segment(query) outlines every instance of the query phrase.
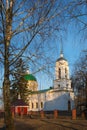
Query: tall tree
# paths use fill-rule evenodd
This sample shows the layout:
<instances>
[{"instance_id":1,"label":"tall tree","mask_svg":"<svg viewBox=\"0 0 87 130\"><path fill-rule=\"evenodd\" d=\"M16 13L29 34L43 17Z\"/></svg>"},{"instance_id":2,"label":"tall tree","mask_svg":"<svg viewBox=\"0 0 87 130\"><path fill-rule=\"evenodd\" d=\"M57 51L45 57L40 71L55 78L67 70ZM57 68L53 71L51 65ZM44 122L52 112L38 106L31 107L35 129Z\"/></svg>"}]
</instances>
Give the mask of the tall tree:
<instances>
[{"instance_id":1,"label":"tall tree","mask_svg":"<svg viewBox=\"0 0 87 130\"><path fill-rule=\"evenodd\" d=\"M27 85L27 81L25 81L23 77L26 73L27 70L29 70L29 66L28 66L26 61L21 58L17 60L17 61L13 66L12 74L11 77L12 75L11 79L12 77L11 84L11 102L13 102L18 99L18 95L20 95L23 100L26 101L27 100L28 90L26 83Z\"/></svg>"},{"instance_id":2,"label":"tall tree","mask_svg":"<svg viewBox=\"0 0 87 130\"><path fill-rule=\"evenodd\" d=\"M85 102L86 100L87 102L87 50L85 51L83 51L83 52L79 58L80 59L76 62L75 66L72 80L74 88L74 90L75 88L78 96L79 89L80 90L86 90L84 92L86 93L83 93L86 98ZM84 98L82 96L84 95L80 95L80 98Z\"/></svg>"},{"instance_id":3,"label":"tall tree","mask_svg":"<svg viewBox=\"0 0 87 130\"><path fill-rule=\"evenodd\" d=\"M4 16L3 17L4 12L2 12L3 9L4 3L0 3L3 4L2 6L1 4L1 10L2 8L1 12L2 21L3 21L2 25L3 29L3 33L4 39L3 38L4 42L3 40L4 44L4 54L5 52L4 57L4 78L3 87L4 103L5 117L6 129L10 130L11 129L13 130L14 128L13 122L11 114L11 110L10 97L10 87L9 72L9 50L10 42L12 35L12 18L13 4L13 0L10 1L10 2L7 0L5 4L6 4L5 13L5 16ZM5 17L5 19L3 18Z\"/></svg>"},{"instance_id":4,"label":"tall tree","mask_svg":"<svg viewBox=\"0 0 87 130\"><path fill-rule=\"evenodd\" d=\"M41 0L43 1L37 0L32 1L26 0L0 0L0 60L2 65L3 63L4 67L4 75L3 88L4 102L5 118L6 130L14 130L13 120L12 119L11 112L10 93L10 75L12 67L18 59L19 57L24 56L24 57L27 56L27 60L32 61L32 62L36 67L36 57L39 61L40 57L46 60L46 56L47 58L48 60L48 48L51 46L51 48L53 47L52 45L48 44L40 44L44 42L40 41L43 39L43 40L48 38L53 30L62 30L62 23L64 24L62 15L67 8L64 4L64 1L58 0L60 1L52 0ZM39 67L41 62L43 64L45 64L46 62L38 61ZM47 63L50 65L50 61L49 63L47 59ZM49 60L51 59L52 61L52 57L50 57ZM45 53L46 55L45 57L44 55ZM44 65L45 66L41 68L43 68L46 66ZM38 43L37 41L38 39Z\"/></svg>"}]
</instances>

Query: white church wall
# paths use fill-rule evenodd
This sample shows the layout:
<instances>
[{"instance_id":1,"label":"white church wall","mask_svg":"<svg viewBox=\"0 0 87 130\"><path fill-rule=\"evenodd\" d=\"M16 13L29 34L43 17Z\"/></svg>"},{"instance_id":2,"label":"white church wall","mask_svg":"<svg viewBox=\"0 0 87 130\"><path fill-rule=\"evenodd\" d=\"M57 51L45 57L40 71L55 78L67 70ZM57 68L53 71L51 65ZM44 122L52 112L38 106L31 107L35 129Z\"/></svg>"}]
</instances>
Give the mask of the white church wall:
<instances>
[{"instance_id":1,"label":"white church wall","mask_svg":"<svg viewBox=\"0 0 87 130\"><path fill-rule=\"evenodd\" d=\"M35 94L31 95L31 106L33 102L34 105L32 109L32 107L30 107L30 110L35 111L39 111L43 109L45 111L52 111L56 109L59 110L68 110L68 101L72 102L71 103L71 109L73 109L74 105L73 97L70 97L70 96L69 92L59 91L61 92L56 91L52 91L50 92L49 90L48 92L37 94ZM41 108L41 101L43 104L43 108ZM38 107L36 109L36 103L38 103Z\"/></svg>"},{"instance_id":2,"label":"white church wall","mask_svg":"<svg viewBox=\"0 0 87 130\"><path fill-rule=\"evenodd\" d=\"M47 99L44 105L44 110L48 111L51 110L56 110L54 109L61 110L68 110L68 102L70 99L68 95L70 94L63 92L53 92L53 98L51 100Z\"/></svg>"}]
</instances>

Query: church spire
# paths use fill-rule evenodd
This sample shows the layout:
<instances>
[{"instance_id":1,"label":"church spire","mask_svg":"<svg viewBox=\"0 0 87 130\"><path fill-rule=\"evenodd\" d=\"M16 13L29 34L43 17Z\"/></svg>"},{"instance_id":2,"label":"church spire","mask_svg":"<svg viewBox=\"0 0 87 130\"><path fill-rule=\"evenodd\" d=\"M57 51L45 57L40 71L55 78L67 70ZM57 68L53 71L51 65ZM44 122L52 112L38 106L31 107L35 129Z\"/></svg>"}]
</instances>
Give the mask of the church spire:
<instances>
[{"instance_id":1,"label":"church spire","mask_svg":"<svg viewBox=\"0 0 87 130\"><path fill-rule=\"evenodd\" d=\"M63 57L63 45L62 40L61 38L60 49L60 57Z\"/></svg>"}]
</instances>

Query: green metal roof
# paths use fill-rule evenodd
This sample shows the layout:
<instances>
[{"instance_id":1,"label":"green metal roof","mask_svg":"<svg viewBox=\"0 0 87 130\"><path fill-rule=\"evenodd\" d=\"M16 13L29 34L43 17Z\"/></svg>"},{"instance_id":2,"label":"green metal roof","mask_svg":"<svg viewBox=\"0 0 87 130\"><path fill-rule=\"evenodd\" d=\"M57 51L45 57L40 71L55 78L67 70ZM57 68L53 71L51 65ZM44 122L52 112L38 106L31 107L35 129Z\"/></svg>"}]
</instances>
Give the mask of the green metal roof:
<instances>
[{"instance_id":1,"label":"green metal roof","mask_svg":"<svg viewBox=\"0 0 87 130\"><path fill-rule=\"evenodd\" d=\"M44 93L53 89L53 88L50 87L50 88L42 90L36 91L31 91L30 94L35 94Z\"/></svg>"},{"instance_id":2,"label":"green metal roof","mask_svg":"<svg viewBox=\"0 0 87 130\"><path fill-rule=\"evenodd\" d=\"M34 76L31 74L27 74L25 75L24 76L25 81L26 80L37 81L35 77L36 76Z\"/></svg>"}]
</instances>

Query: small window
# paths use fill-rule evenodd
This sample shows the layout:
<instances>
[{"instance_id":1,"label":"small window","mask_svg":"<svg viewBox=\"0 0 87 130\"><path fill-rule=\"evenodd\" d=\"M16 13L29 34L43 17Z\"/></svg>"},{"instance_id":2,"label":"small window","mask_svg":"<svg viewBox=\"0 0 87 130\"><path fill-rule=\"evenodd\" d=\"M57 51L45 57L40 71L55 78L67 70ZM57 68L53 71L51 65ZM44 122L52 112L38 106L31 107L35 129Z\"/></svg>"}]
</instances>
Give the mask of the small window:
<instances>
[{"instance_id":1,"label":"small window","mask_svg":"<svg viewBox=\"0 0 87 130\"><path fill-rule=\"evenodd\" d=\"M59 89L60 88L60 84L58 84Z\"/></svg>"},{"instance_id":2,"label":"small window","mask_svg":"<svg viewBox=\"0 0 87 130\"><path fill-rule=\"evenodd\" d=\"M43 108L43 102L41 102L41 108Z\"/></svg>"},{"instance_id":3,"label":"small window","mask_svg":"<svg viewBox=\"0 0 87 130\"><path fill-rule=\"evenodd\" d=\"M67 80L67 75L65 73L65 77Z\"/></svg>"},{"instance_id":4,"label":"small window","mask_svg":"<svg viewBox=\"0 0 87 130\"><path fill-rule=\"evenodd\" d=\"M68 83L67 86L68 88Z\"/></svg>"},{"instance_id":5,"label":"small window","mask_svg":"<svg viewBox=\"0 0 87 130\"><path fill-rule=\"evenodd\" d=\"M36 108L38 108L38 103L36 101Z\"/></svg>"},{"instance_id":6,"label":"small window","mask_svg":"<svg viewBox=\"0 0 87 130\"><path fill-rule=\"evenodd\" d=\"M32 108L34 108L34 104L32 102Z\"/></svg>"},{"instance_id":7,"label":"small window","mask_svg":"<svg viewBox=\"0 0 87 130\"><path fill-rule=\"evenodd\" d=\"M71 109L71 103L72 102L68 101L68 111L72 110Z\"/></svg>"},{"instance_id":8,"label":"small window","mask_svg":"<svg viewBox=\"0 0 87 130\"><path fill-rule=\"evenodd\" d=\"M65 73L67 73L67 69L65 67Z\"/></svg>"},{"instance_id":9,"label":"small window","mask_svg":"<svg viewBox=\"0 0 87 130\"><path fill-rule=\"evenodd\" d=\"M61 77L61 69L59 67L59 80Z\"/></svg>"},{"instance_id":10,"label":"small window","mask_svg":"<svg viewBox=\"0 0 87 130\"><path fill-rule=\"evenodd\" d=\"M67 80L67 69L65 67L65 77Z\"/></svg>"}]
</instances>

